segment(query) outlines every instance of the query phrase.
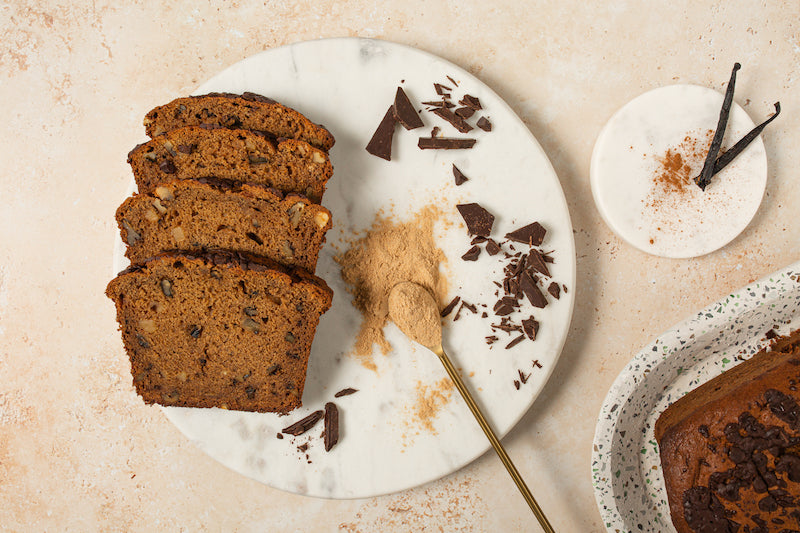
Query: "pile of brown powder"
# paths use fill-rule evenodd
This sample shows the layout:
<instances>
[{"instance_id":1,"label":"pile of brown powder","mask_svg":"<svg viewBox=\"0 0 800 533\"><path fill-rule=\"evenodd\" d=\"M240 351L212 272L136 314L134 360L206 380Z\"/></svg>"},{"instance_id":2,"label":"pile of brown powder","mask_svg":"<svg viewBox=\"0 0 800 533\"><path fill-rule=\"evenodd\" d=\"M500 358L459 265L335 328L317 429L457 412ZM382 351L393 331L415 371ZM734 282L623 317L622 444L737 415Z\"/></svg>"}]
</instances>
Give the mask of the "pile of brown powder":
<instances>
[{"instance_id":1,"label":"pile of brown powder","mask_svg":"<svg viewBox=\"0 0 800 533\"><path fill-rule=\"evenodd\" d=\"M417 283L431 292L440 308L447 291L446 279L439 274L439 264L446 261L444 253L436 246L433 235L434 224L441 215L441 210L429 205L417 213L408 222L397 222L388 217L378 215L371 228L364 236L352 243L348 250L334 259L342 266L341 275L353 297L353 304L362 314L362 321L355 345L355 353L366 367L374 369L375 365L370 358L374 345L378 345L384 355L391 350L391 346L384 336L383 329L388 319L388 297L391 290L396 284L405 281Z\"/></svg>"}]
</instances>

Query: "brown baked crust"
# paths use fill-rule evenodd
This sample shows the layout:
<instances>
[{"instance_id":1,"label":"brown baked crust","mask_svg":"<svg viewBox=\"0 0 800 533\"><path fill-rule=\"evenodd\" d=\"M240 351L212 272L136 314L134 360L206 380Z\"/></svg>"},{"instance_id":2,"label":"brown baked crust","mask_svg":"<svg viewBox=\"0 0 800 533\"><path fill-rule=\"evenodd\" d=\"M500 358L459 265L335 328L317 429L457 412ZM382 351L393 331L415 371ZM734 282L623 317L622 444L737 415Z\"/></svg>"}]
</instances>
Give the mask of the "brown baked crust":
<instances>
[{"instance_id":1,"label":"brown baked crust","mask_svg":"<svg viewBox=\"0 0 800 533\"><path fill-rule=\"evenodd\" d=\"M800 382L800 333L796 332L721 375L695 389L672 404L657 420L655 428L672 520L679 533L730 531L793 531L800 528L800 425L797 387Z\"/></svg>"},{"instance_id":2,"label":"brown baked crust","mask_svg":"<svg viewBox=\"0 0 800 533\"><path fill-rule=\"evenodd\" d=\"M261 412L287 412L301 404L309 352L319 318L331 305L332 293L323 280L299 269L286 269L266 259L242 254L213 253L202 256L165 254L128 268L109 283L105 294L115 302L124 345L130 358L134 386L145 402L171 406L212 407Z\"/></svg>"},{"instance_id":3,"label":"brown baked crust","mask_svg":"<svg viewBox=\"0 0 800 533\"><path fill-rule=\"evenodd\" d=\"M276 190L255 185L204 179L200 180L177 180L160 186L151 194L137 194L125 200L115 214L121 237L128 245L125 255L134 263L142 263L147 259L164 252L177 251L199 254L214 250L226 250L264 256L286 266L302 268L314 273L320 248L331 225L331 214L327 209L299 195L291 194L285 196Z\"/></svg>"},{"instance_id":4,"label":"brown baked crust","mask_svg":"<svg viewBox=\"0 0 800 533\"><path fill-rule=\"evenodd\" d=\"M327 153L304 142L291 139L277 140L253 131L232 129L190 126L170 131L136 147L127 155L140 193L151 193L158 185L178 179L214 178L269 186L286 193L297 193L305 196L315 203L321 202L327 182L334 172Z\"/></svg>"},{"instance_id":5,"label":"brown baked crust","mask_svg":"<svg viewBox=\"0 0 800 533\"><path fill-rule=\"evenodd\" d=\"M327 129L314 123L297 111L264 96L246 92L240 95L228 93L211 93L203 95L178 98L167 104L159 106L148 112L144 120L146 134L152 138L171 130L187 126L211 125L239 129L246 129L265 132L273 136L301 140L327 152L334 145L335 139Z\"/></svg>"}]
</instances>

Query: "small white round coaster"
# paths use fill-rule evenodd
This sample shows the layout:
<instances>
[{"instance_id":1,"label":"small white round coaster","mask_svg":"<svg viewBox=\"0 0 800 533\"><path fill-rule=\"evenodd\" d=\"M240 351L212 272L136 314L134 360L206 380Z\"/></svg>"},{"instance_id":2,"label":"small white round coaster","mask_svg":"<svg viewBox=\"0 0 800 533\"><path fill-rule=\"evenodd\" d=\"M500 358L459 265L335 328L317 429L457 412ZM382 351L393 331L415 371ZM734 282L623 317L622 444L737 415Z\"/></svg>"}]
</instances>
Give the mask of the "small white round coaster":
<instances>
[{"instance_id":1,"label":"small white round coaster","mask_svg":"<svg viewBox=\"0 0 800 533\"><path fill-rule=\"evenodd\" d=\"M686 258L700 256L721 248L741 233L753 218L761 202L766 185L767 171L766 152L760 136L714 178L704 191L694 184L694 177L700 173L715 130L723 98L723 94L708 88L690 85L672 85L652 90L632 100L613 115L598 136L591 159L590 178L594 200L601 215L612 230L631 245L653 255L675 258ZM755 126L745 111L734 102L731 110L722 149L729 148Z\"/></svg>"}]
</instances>

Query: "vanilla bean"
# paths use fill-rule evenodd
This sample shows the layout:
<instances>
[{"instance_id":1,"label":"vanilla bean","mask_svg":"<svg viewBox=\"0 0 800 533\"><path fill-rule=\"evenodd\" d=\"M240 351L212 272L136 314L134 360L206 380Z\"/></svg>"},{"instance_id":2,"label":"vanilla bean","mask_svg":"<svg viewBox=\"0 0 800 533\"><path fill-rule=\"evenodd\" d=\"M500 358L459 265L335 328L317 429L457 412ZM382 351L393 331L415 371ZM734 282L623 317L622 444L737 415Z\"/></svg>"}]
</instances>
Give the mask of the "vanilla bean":
<instances>
[{"instance_id":1,"label":"vanilla bean","mask_svg":"<svg viewBox=\"0 0 800 533\"><path fill-rule=\"evenodd\" d=\"M714 165L713 175L719 172L731 162L752 142L759 136L766 126L780 114L780 102L775 102L775 113L770 117L750 131L731 148L718 157Z\"/></svg>"},{"instance_id":2,"label":"vanilla bean","mask_svg":"<svg viewBox=\"0 0 800 533\"><path fill-rule=\"evenodd\" d=\"M695 178L695 183L704 191L713 175L714 165L720 150L732 104L737 71L742 67L738 62L734 64L724 98L718 121L717 127L700 175Z\"/></svg>"}]
</instances>

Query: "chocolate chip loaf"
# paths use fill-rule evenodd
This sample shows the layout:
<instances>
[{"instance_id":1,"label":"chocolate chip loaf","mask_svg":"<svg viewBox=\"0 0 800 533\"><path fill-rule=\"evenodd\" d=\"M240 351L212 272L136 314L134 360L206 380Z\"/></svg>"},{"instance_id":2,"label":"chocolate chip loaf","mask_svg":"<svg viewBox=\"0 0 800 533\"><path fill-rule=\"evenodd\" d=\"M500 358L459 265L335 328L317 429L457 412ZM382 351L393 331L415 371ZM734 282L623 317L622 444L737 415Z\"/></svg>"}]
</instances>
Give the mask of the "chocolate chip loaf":
<instances>
[{"instance_id":1,"label":"chocolate chip loaf","mask_svg":"<svg viewBox=\"0 0 800 533\"><path fill-rule=\"evenodd\" d=\"M152 193L158 185L177 179L215 178L266 185L287 193L303 194L316 204L321 201L327 182L334 172L327 153L304 142L292 139L277 140L253 131L221 128L209 128L190 126L166 132L133 149L127 157L140 193Z\"/></svg>"},{"instance_id":2,"label":"chocolate chip loaf","mask_svg":"<svg viewBox=\"0 0 800 533\"><path fill-rule=\"evenodd\" d=\"M182 251L196 254L221 249L264 256L285 266L302 268L314 273L320 248L331 225L330 212L322 206L310 203L305 197L291 194L285 196L276 190L258 186L206 179L196 180L178 180L156 187L152 194L137 194L127 199L117 210L116 218L123 241L128 244L126 256L136 265L153 256L170 251Z\"/></svg>"},{"instance_id":3,"label":"chocolate chip loaf","mask_svg":"<svg viewBox=\"0 0 800 533\"><path fill-rule=\"evenodd\" d=\"M260 95L246 92L240 95L225 93L212 93L204 95L179 98L167 104L155 108L148 113L144 120L147 136L154 137L171 130L187 126L208 125L239 129L246 129L265 132L273 136L300 140L328 152L335 142L333 136L323 127L313 123L298 111L282 105L271 99Z\"/></svg>"},{"instance_id":4,"label":"chocolate chip loaf","mask_svg":"<svg viewBox=\"0 0 800 533\"><path fill-rule=\"evenodd\" d=\"M146 402L169 406L210 407L263 412L286 412L300 405L311 343L320 317L331 305L332 293L323 280L299 270L286 269L268 260L240 254L211 254L203 256L166 254L125 270L109 283L106 293L115 303L124 344L130 358L135 388Z\"/></svg>"},{"instance_id":5,"label":"chocolate chip loaf","mask_svg":"<svg viewBox=\"0 0 800 533\"><path fill-rule=\"evenodd\" d=\"M658 419L655 427L672 520L679 533L720 532L800 532L800 411L798 387L800 383L800 332L777 340L771 349L763 351L692 391L672 404Z\"/></svg>"}]
</instances>

